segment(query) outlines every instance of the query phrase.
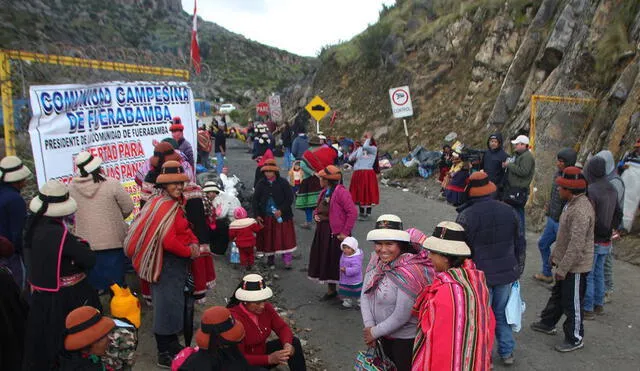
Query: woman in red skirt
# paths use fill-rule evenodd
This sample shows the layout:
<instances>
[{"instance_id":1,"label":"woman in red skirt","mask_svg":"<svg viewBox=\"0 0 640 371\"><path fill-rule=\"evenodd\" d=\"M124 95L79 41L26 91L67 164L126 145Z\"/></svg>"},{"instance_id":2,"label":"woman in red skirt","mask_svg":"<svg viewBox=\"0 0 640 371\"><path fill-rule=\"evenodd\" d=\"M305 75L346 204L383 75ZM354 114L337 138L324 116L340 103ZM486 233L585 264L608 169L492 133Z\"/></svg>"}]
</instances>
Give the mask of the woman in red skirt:
<instances>
[{"instance_id":1,"label":"woman in red skirt","mask_svg":"<svg viewBox=\"0 0 640 371\"><path fill-rule=\"evenodd\" d=\"M294 196L291 188L287 180L279 176L279 169L275 160L271 159L265 161L261 169L265 177L256 184L253 199L253 210L257 221L265 227L258 233L256 249L268 257L268 264L271 269L275 269L275 255L282 255L286 269L291 269L292 253L297 247L295 230L293 219L292 205L294 201Z\"/></svg>"},{"instance_id":2,"label":"woman in red skirt","mask_svg":"<svg viewBox=\"0 0 640 371\"><path fill-rule=\"evenodd\" d=\"M376 171L374 170L377 164L377 148L376 143L373 137L365 138L364 144L349 156L349 161L355 161L354 170L350 185L350 190L354 203L359 206L359 220L366 220L370 218L372 207L379 204L379 191Z\"/></svg>"}]
</instances>

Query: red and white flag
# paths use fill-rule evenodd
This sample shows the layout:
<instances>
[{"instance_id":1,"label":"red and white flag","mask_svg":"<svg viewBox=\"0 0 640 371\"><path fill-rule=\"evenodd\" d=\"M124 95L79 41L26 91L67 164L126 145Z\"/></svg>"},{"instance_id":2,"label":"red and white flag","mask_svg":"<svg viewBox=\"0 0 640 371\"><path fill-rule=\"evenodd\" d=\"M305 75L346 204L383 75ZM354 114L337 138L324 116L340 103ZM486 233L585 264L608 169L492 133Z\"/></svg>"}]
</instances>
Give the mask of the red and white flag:
<instances>
[{"instance_id":1,"label":"red and white flag","mask_svg":"<svg viewBox=\"0 0 640 371\"><path fill-rule=\"evenodd\" d=\"M193 22L191 40L191 59L195 69L196 74L200 74L201 70L201 59L199 46L198 42L197 31L197 0L194 0L194 7Z\"/></svg>"}]
</instances>

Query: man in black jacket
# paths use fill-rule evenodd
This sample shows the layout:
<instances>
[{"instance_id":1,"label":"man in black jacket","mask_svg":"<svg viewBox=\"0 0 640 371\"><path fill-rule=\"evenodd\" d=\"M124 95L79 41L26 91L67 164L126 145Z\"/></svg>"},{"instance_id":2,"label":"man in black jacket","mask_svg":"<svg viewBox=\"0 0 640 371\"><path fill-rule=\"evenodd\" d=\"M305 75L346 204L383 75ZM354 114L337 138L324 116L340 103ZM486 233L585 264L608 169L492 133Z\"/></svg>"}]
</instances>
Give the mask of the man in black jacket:
<instances>
[{"instance_id":1,"label":"man in black jacket","mask_svg":"<svg viewBox=\"0 0 640 371\"><path fill-rule=\"evenodd\" d=\"M567 167L574 166L577 159L577 155L576 151L570 148L565 148L557 153L557 170L553 176L550 197L545 207L546 215L546 224L538 242L542 263L542 269L540 273L536 273L532 278L545 283L553 283L552 268L550 264L549 259L551 252L551 245L555 242L558 229L560 216L565 205L566 201L560 198L557 186L553 183L557 177L562 175L563 170Z\"/></svg>"},{"instance_id":2,"label":"man in black jacket","mask_svg":"<svg viewBox=\"0 0 640 371\"><path fill-rule=\"evenodd\" d=\"M494 183L498 188L499 193L502 188L505 171L502 165L505 160L509 157L503 148L503 138L501 133L494 133L489 136L487 143L488 149L484 154L483 161L483 167L482 167L487 174L490 181Z\"/></svg>"},{"instance_id":3,"label":"man in black jacket","mask_svg":"<svg viewBox=\"0 0 640 371\"><path fill-rule=\"evenodd\" d=\"M505 365L512 365L515 360L513 354L515 346L512 330L506 319L506 307L513 283L518 280L524 270L525 256L525 247L520 236L519 218L513 207L494 199L496 187L489 179L485 172L481 171L473 174L469 177L469 182L466 190L469 201L456 210L460 213L456 221L464 227L466 234L466 241L472 251L472 258L478 269L484 271L491 298L491 304L496 320L495 336L498 344L498 353Z\"/></svg>"},{"instance_id":4,"label":"man in black jacket","mask_svg":"<svg viewBox=\"0 0 640 371\"><path fill-rule=\"evenodd\" d=\"M607 257L611 252L611 238L614 225L614 217L617 211L617 193L615 189L607 179L605 160L595 155L585 166L583 173L588 182L587 195L593 206L595 212L594 261L591 273L587 277L587 283L584 301L584 320L594 319L596 314L602 314L603 310L605 289L604 284L604 263Z\"/></svg>"}]
</instances>

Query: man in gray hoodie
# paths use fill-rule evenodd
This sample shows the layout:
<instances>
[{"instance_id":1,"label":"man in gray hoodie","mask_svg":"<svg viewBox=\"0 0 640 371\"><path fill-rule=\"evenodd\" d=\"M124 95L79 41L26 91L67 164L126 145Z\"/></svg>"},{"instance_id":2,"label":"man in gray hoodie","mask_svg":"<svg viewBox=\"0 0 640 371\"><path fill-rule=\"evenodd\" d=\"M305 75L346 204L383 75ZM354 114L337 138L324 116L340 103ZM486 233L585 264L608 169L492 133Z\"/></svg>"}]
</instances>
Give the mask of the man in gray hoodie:
<instances>
[{"instance_id":1,"label":"man in gray hoodie","mask_svg":"<svg viewBox=\"0 0 640 371\"><path fill-rule=\"evenodd\" d=\"M607 178L611 184L615 189L617 193L617 202L621 212L623 212L624 199L625 193L625 184L616 170L616 164L612 153L606 149L596 154L597 157L602 157L605 161L605 169L607 176ZM605 303L611 302L611 296L614 290L613 269L613 255L609 254L606 258L604 266L605 290ZM616 230L620 228L620 226L613 226Z\"/></svg>"},{"instance_id":2,"label":"man in gray hoodie","mask_svg":"<svg viewBox=\"0 0 640 371\"><path fill-rule=\"evenodd\" d=\"M605 159L595 156L585 166L583 173L588 182L587 195L593 206L595 213L594 248L594 257L592 271L587 277L587 283L584 304L584 319L594 319L596 314L601 314L604 310L604 263L607 255L611 254L611 241L614 218L617 206L617 195L616 191L607 178L605 168Z\"/></svg>"}]
</instances>

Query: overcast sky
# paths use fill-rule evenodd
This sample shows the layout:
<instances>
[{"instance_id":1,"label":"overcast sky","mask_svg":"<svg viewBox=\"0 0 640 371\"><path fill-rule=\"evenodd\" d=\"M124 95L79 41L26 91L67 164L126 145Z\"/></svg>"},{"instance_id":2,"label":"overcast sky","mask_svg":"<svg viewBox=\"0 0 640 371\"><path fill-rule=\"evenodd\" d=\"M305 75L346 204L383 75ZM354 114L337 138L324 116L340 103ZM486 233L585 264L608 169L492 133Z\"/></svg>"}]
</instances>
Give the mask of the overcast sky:
<instances>
[{"instance_id":1,"label":"overcast sky","mask_svg":"<svg viewBox=\"0 0 640 371\"><path fill-rule=\"evenodd\" d=\"M365 29L369 24L377 21L379 12L383 4L394 4L396 0L198 0L198 16L206 20L214 22L233 32L241 34L247 38L297 54L305 56L315 56L323 46L350 39ZM195 0L181 0L184 10L192 15Z\"/></svg>"}]
</instances>

